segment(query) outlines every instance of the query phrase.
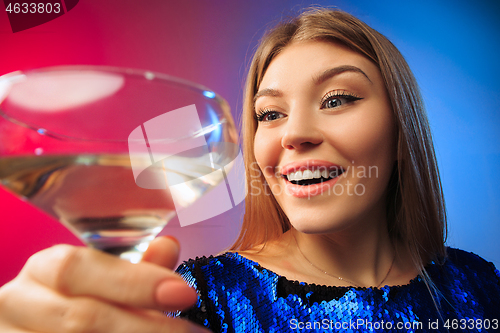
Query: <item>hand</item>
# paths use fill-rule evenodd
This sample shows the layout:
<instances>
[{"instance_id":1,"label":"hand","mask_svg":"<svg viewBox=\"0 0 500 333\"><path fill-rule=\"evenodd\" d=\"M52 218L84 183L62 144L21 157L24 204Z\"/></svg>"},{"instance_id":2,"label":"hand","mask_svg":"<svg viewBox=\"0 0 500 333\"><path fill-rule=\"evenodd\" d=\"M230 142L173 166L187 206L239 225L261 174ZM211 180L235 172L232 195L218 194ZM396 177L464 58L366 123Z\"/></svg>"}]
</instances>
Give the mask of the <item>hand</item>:
<instances>
[{"instance_id":1,"label":"hand","mask_svg":"<svg viewBox=\"0 0 500 333\"><path fill-rule=\"evenodd\" d=\"M179 332L210 332L181 318L170 318L165 316L162 311L175 311L190 307L196 300L196 292L185 283L180 276L172 271L177 261L179 250L177 243L166 237L161 237L152 242L141 263L132 264L118 258L90 248L58 245L37 253L30 258L18 276L0 289L0 332L17 333L42 333L65 332L71 333L152 332L156 333Z\"/></svg>"}]
</instances>

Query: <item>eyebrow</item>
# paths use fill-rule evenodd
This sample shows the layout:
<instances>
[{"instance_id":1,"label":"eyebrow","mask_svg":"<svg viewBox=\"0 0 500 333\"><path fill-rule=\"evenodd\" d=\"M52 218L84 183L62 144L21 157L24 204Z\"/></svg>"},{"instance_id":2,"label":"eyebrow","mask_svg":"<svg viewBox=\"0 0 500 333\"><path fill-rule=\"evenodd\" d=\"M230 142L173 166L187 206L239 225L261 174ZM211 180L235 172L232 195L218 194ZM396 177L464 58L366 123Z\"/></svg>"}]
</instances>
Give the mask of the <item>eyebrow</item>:
<instances>
[{"instance_id":1,"label":"eyebrow","mask_svg":"<svg viewBox=\"0 0 500 333\"><path fill-rule=\"evenodd\" d=\"M355 66L349 65L343 65L337 67L325 70L325 71L313 79L314 83L318 85L335 76L345 72L350 72L359 73L363 75L371 84L372 82L365 72L359 68Z\"/></svg>"},{"instance_id":2,"label":"eyebrow","mask_svg":"<svg viewBox=\"0 0 500 333\"><path fill-rule=\"evenodd\" d=\"M371 84L372 82L365 72L359 68L355 66L349 65L344 65L331 68L326 70L317 76L312 78L315 85L319 85L329 79L337 75L347 72L352 72L362 74ZM283 95L282 91L275 89L271 88L267 88L258 91L255 95L253 99L254 104L259 97L267 96L276 97L282 97Z\"/></svg>"},{"instance_id":3,"label":"eyebrow","mask_svg":"<svg viewBox=\"0 0 500 333\"><path fill-rule=\"evenodd\" d=\"M253 99L254 104L259 97L265 96L278 97L282 97L283 95L283 93L279 90L270 88L266 88L266 89L259 90L256 94Z\"/></svg>"}]
</instances>

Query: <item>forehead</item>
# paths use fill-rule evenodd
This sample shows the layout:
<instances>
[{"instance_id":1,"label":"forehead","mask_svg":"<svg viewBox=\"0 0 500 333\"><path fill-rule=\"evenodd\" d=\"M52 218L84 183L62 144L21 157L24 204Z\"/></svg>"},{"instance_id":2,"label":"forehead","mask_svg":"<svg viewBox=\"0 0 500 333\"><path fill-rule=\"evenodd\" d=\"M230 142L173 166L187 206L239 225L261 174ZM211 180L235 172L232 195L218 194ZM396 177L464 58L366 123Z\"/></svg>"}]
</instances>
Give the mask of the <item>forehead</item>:
<instances>
[{"instance_id":1,"label":"forehead","mask_svg":"<svg viewBox=\"0 0 500 333\"><path fill-rule=\"evenodd\" d=\"M321 41L303 41L299 42L294 42L284 48L271 62L264 75L259 88L275 88L285 86L292 83L308 82L315 79L326 70L340 66L353 66L360 69L372 80L381 79L380 71L372 61L360 54L338 43Z\"/></svg>"}]
</instances>

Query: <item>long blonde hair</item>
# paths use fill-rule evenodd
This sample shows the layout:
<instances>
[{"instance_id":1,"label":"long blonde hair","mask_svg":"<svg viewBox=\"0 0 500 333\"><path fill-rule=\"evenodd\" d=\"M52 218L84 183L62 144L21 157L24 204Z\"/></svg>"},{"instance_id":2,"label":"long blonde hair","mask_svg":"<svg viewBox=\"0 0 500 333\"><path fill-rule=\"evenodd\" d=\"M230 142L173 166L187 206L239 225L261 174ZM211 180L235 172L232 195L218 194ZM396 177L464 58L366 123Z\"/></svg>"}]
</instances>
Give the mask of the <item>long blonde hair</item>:
<instances>
[{"instance_id":1,"label":"long blonde hair","mask_svg":"<svg viewBox=\"0 0 500 333\"><path fill-rule=\"evenodd\" d=\"M254 195L255 191L262 193L268 192L261 170L257 168L254 153L254 138L257 127L257 122L254 116L254 104L253 100L267 68L276 55L292 42L312 40L329 41L340 43L369 59L379 68L389 96L397 130L397 162L388 185L387 212L388 230L393 242L398 241L406 246L410 253L416 268L425 274L424 265L432 260L439 261L445 258L446 214L442 188L429 126L422 100L416 81L404 58L394 45L384 36L353 16L339 10L321 9L313 9L304 12L294 19L281 23L263 37L251 63L246 82L243 111L243 152L245 160L246 184L250 194L246 198L246 209L241 232L231 250L246 250L276 238L291 228L288 218L272 195Z\"/></svg>"}]
</instances>

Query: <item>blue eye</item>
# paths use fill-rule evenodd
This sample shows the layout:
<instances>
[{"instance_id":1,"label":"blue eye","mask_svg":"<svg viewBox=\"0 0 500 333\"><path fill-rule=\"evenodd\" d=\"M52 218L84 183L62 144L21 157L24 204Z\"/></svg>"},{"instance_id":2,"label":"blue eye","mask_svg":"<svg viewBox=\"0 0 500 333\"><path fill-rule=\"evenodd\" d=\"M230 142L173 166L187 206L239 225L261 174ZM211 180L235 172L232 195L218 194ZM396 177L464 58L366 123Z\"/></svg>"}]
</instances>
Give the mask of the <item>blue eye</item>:
<instances>
[{"instance_id":1,"label":"blue eye","mask_svg":"<svg viewBox=\"0 0 500 333\"><path fill-rule=\"evenodd\" d=\"M324 104L324 108L334 108L339 106L345 103L342 100L342 98L334 97L336 98L333 98L326 100Z\"/></svg>"},{"instance_id":2,"label":"blue eye","mask_svg":"<svg viewBox=\"0 0 500 333\"><path fill-rule=\"evenodd\" d=\"M351 103L363 99L360 97L358 97L345 91L340 91L336 90L328 93L323 97L320 104L322 109L327 109L336 108L341 106L345 104Z\"/></svg>"},{"instance_id":3,"label":"blue eye","mask_svg":"<svg viewBox=\"0 0 500 333\"><path fill-rule=\"evenodd\" d=\"M268 122L282 118L285 116L281 113L276 111L270 110L259 110L259 111L256 116L257 121L262 122Z\"/></svg>"}]
</instances>

